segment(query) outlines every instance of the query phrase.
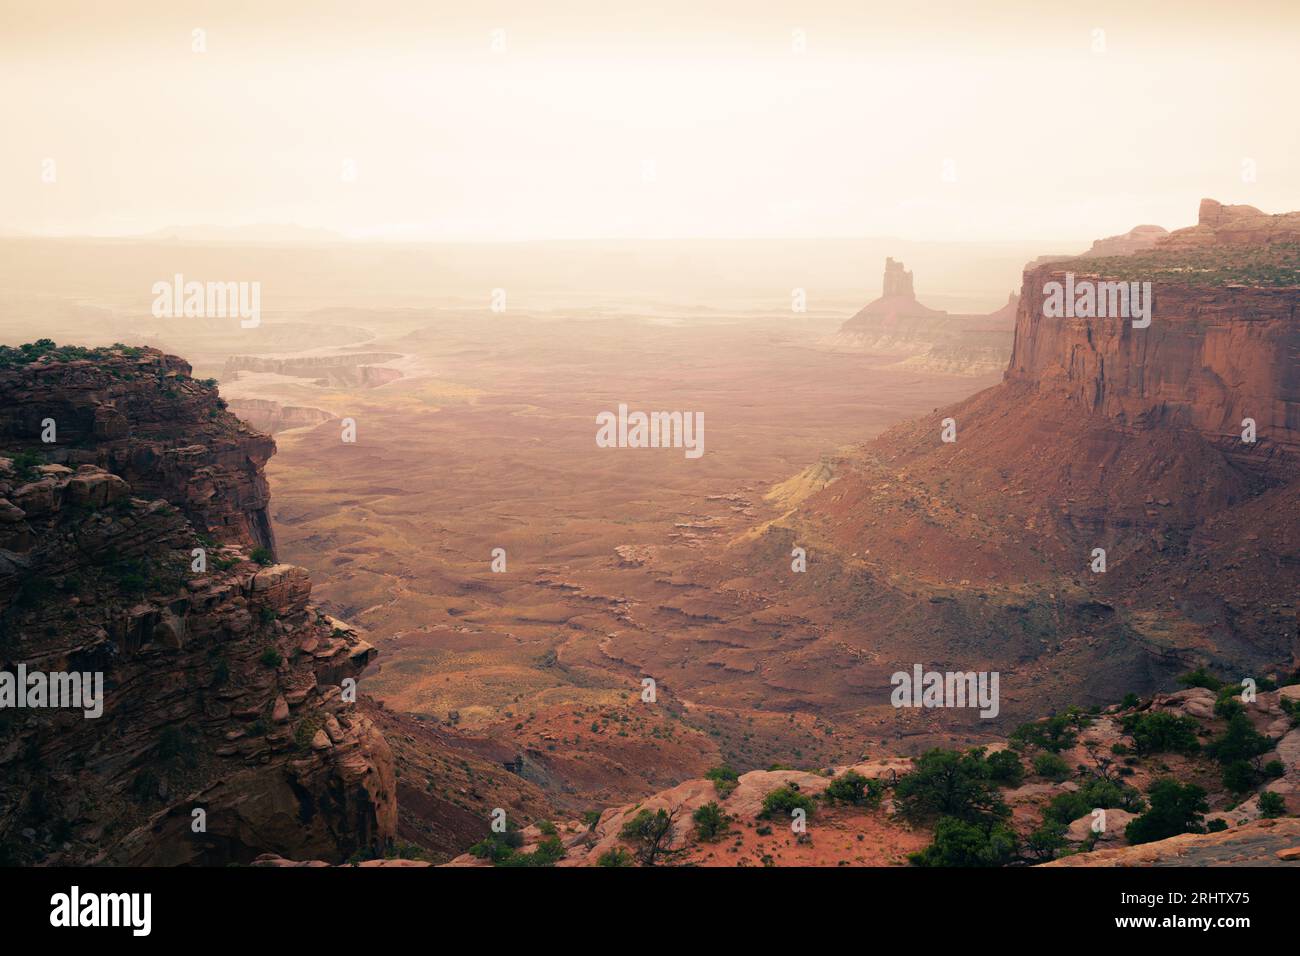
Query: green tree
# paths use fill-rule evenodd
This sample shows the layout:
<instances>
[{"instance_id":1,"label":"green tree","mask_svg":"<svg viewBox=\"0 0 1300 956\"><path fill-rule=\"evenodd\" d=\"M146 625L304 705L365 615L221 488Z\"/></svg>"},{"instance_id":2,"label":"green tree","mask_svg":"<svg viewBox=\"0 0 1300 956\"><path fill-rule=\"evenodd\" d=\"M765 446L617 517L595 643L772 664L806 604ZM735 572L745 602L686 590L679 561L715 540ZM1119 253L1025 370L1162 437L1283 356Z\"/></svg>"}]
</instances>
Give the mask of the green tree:
<instances>
[{"instance_id":1,"label":"green tree","mask_svg":"<svg viewBox=\"0 0 1300 956\"><path fill-rule=\"evenodd\" d=\"M1161 711L1154 711L1126 716L1121 723L1124 732L1133 737L1136 750L1141 755L1168 752L1189 755L1198 751L1200 746L1196 733L1199 725L1193 719Z\"/></svg>"},{"instance_id":2,"label":"green tree","mask_svg":"<svg viewBox=\"0 0 1300 956\"><path fill-rule=\"evenodd\" d=\"M636 855L640 862L647 866L654 866L669 854L668 846L671 841L677 809L669 812L662 808L652 813L649 809L642 809L630 820L625 823L620 832L620 837L634 846Z\"/></svg>"},{"instance_id":3,"label":"green tree","mask_svg":"<svg viewBox=\"0 0 1300 956\"><path fill-rule=\"evenodd\" d=\"M990 820L979 823L953 817L942 817L936 825L933 842L922 851L910 855L909 860L915 865L925 867L980 867L1001 866L1013 861L1017 854L1017 844L1014 832L1004 825Z\"/></svg>"},{"instance_id":4,"label":"green tree","mask_svg":"<svg viewBox=\"0 0 1300 956\"><path fill-rule=\"evenodd\" d=\"M1116 808L1135 813L1144 807L1140 793L1134 789L1110 780L1093 778L1083 782L1077 790L1055 795L1043 810L1043 817L1045 821L1067 824L1088 814L1095 808Z\"/></svg>"},{"instance_id":5,"label":"green tree","mask_svg":"<svg viewBox=\"0 0 1300 956\"><path fill-rule=\"evenodd\" d=\"M1190 672L1184 673L1177 678L1178 683L1189 688L1196 687L1208 689L1216 692L1223 686L1223 682L1208 671L1202 666Z\"/></svg>"},{"instance_id":6,"label":"green tree","mask_svg":"<svg viewBox=\"0 0 1300 956\"><path fill-rule=\"evenodd\" d=\"M1010 811L998 794L982 749L960 752L935 748L918 757L912 771L901 778L895 791L901 814L912 821L941 817L951 817L971 822L1008 816Z\"/></svg>"},{"instance_id":7,"label":"green tree","mask_svg":"<svg viewBox=\"0 0 1300 956\"><path fill-rule=\"evenodd\" d=\"M789 817L794 809L803 809L807 817L811 817L815 810L815 804L811 798L799 792L795 785L785 785L769 792L763 799L763 807L758 816L762 819L770 819L777 816Z\"/></svg>"},{"instance_id":8,"label":"green tree","mask_svg":"<svg viewBox=\"0 0 1300 956\"><path fill-rule=\"evenodd\" d=\"M1146 843L1190 832L1202 832L1202 817L1209 810L1204 789L1194 784L1181 784L1173 778L1166 777L1155 781L1148 791L1150 806L1146 812L1129 823L1124 833L1130 844Z\"/></svg>"},{"instance_id":9,"label":"green tree","mask_svg":"<svg viewBox=\"0 0 1300 956\"><path fill-rule=\"evenodd\" d=\"M1058 852L1066 846L1066 837L1067 828L1065 824L1048 820L1044 820L1042 824L1026 838L1025 851L1030 858L1037 862L1045 862L1054 859Z\"/></svg>"},{"instance_id":10,"label":"green tree","mask_svg":"<svg viewBox=\"0 0 1300 956\"><path fill-rule=\"evenodd\" d=\"M1224 733L1206 746L1207 753L1224 764L1253 759L1262 755L1272 749L1274 742L1271 738L1257 732L1246 713L1238 712L1230 717Z\"/></svg>"},{"instance_id":11,"label":"green tree","mask_svg":"<svg viewBox=\"0 0 1300 956\"><path fill-rule=\"evenodd\" d=\"M599 855L597 862L598 866L605 867L628 867L633 865L633 859L630 853L625 849L621 847L615 847Z\"/></svg>"},{"instance_id":12,"label":"green tree","mask_svg":"<svg viewBox=\"0 0 1300 956\"><path fill-rule=\"evenodd\" d=\"M726 830L729 819L716 802L709 802L696 809L692 817L698 838L705 841L714 839Z\"/></svg>"},{"instance_id":13,"label":"green tree","mask_svg":"<svg viewBox=\"0 0 1300 956\"><path fill-rule=\"evenodd\" d=\"M852 770L848 770L831 781L825 792L826 799L856 805L878 806L883 795L883 785L877 780L868 778Z\"/></svg>"},{"instance_id":14,"label":"green tree","mask_svg":"<svg viewBox=\"0 0 1300 956\"><path fill-rule=\"evenodd\" d=\"M1038 775L1059 783L1068 777L1070 772L1068 764L1058 754L1048 751L1044 751L1035 755L1033 762L1034 772Z\"/></svg>"},{"instance_id":15,"label":"green tree","mask_svg":"<svg viewBox=\"0 0 1300 956\"><path fill-rule=\"evenodd\" d=\"M986 757L991 777L994 781L1003 786L1013 788L1019 786L1024 777L1024 769L1019 754L1009 749L995 752Z\"/></svg>"},{"instance_id":16,"label":"green tree","mask_svg":"<svg viewBox=\"0 0 1300 956\"><path fill-rule=\"evenodd\" d=\"M1275 818L1281 816L1285 811L1285 801L1281 794L1273 791L1265 791L1259 794L1258 806L1261 817L1268 818Z\"/></svg>"}]
</instances>

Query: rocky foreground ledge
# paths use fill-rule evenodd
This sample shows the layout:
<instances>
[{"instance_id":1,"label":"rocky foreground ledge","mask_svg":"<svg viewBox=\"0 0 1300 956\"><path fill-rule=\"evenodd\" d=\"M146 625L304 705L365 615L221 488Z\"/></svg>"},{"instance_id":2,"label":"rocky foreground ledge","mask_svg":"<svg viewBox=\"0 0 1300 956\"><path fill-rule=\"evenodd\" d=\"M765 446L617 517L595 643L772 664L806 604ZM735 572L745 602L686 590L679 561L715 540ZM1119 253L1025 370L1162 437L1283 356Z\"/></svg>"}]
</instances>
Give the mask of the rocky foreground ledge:
<instances>
[{"instance_id":1,"label":"rocky foreground ledge","mask_svg":"<svg viewBox=\"0 0 1300 956\"><path fill-rule=\"evenodd\" d=\"M1149 844L1100 850L1066 857L1043 865L1057 867L1186 866L1300 866L1300 818L1257 820L1230 830L1205 834L1185 834Z\"/></svg>"}]
</instances>

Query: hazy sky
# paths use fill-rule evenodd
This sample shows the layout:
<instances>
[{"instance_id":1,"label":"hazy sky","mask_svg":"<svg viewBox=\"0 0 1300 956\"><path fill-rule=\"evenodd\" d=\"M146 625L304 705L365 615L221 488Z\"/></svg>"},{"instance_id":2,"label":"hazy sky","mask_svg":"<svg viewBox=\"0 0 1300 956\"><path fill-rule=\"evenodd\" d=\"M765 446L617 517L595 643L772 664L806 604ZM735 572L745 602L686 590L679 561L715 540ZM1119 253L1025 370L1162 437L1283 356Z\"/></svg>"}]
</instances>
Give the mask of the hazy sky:
<instances>
[{"instance_id":1,"label":"hazy sky","mask_svg":"<svg viewBox=\"0 0 1300 956\"><path fill-rule=\"evenodd\" d=\"M899 236L916 240L1107 236L1142 222L1187 226L1202 195L1278 211L1300 209L1300 131L1294 99L1300 2L1055 3L688 2L274 2L0 2L0 231L129 235L178 224L298 223L360 237L466 239L661 237ZM207 52L194 52L194 30L202 30Z\"/></svg>"}]
</instances>

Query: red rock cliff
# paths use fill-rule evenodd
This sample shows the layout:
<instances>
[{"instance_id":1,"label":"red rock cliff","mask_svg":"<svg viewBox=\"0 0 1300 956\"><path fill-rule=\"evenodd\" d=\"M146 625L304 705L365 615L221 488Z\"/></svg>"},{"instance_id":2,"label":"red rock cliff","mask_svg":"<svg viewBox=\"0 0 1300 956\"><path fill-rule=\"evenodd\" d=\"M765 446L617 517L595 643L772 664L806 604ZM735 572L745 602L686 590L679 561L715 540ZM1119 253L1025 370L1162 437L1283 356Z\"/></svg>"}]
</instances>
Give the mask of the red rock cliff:
<instances>
[{"instance_id":1,"label":"red rock cliff","mask_svg":"<svg viewBox=\"0 0 1300 956\"><path fill-rule=\"evenodd\" d=\"M213 388L192 379L187 362L152 349L120 349L94 358L80 358L0 369L0 388L6 399L0 410L0 441L10 448L30 448L46 453L49 460L71 465L94 464L125 479L139 496L163 498L182 510L200 531L223 541L274 550L274 538L267 511L269 492L262 468L276 449L272 438L253 430L227 411ZM54 420L57 441L48 445L41 441L43 420Z\"/></svg>"},{"instance_id":2,"label":"red rock cliff","mask_svg":"<svg viewBox=\"0 0 1300 956\"><path fill-rule=\"evenodd\" d=\"M249 560L252 545L265 545L266 483L260 467L274 445L224 412L213 389L188 378L186 363L151 350L57 350L44 346L26 354L0 353L0 670L103 674L103 715L87 718L80 707L0 709L0 861L14 863L212 864L250 861L263 852L339 860L382 848L396 832L396 783L389 745L341 685L359 676L377 652L351 629L311 606L308 574L298 567ZM57 441L44 446L26 430L48 416L58 422Z\"/></svg>"},{"instance_id":3,"label":"red rock cliff","mask_svg":"<svg viewBox=\"0 0 1300 956\"><path fill-rule=\"evenodd\" d=\"M1005 379L1063 395L1126 426L1139 427L1163 423L1195 429L1235 462L1268 471L1295 469L1300 460L1300 287L1295 282L1300 216L1269 216L1247 207L1224 207L1207 200L1202 205L1200 225L1172 233L1147 252L1121 258L1055 262L1027 269L1016 319L1015 341ZM1087 278L1152 281L1153 305L1150 327L1136 328L1125 318L1053 318L1043 314L1047 282L1064 282L1067 271L1079 282ZM1242 441L1242 420L1255 420L1258 439L1253 445Z\"/></svg>"}]
</instances>

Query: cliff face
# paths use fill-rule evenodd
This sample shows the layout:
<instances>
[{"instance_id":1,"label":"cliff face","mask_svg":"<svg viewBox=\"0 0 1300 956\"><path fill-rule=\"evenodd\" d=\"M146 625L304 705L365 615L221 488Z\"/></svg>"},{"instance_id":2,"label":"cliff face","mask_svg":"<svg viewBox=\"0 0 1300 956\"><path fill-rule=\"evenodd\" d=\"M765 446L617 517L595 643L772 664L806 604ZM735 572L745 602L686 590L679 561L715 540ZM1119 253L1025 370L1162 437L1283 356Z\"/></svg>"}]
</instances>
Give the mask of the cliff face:
<instances>
[{"instance_id":1,"label":"cliff face","mask_svg":"<svg viewBox=\"0 0 1300 956\"><path fill-rule=\"evenodd\" d=\"M102 361L84 358L0 368L0 391L6 398L0 409L0 442L7 449L39 451L51 461L73 466L95 465L128 481L137 496L164 499L181 509L198 530L221 541L274 550L274 538L267 511L269 492L262 468L275 450L275 442L226 413L214 390L190 378L191 368L184 360L149 349L125 349ZM54 421L56 442L42 442L43 421Z\"/></svg>"},{"instance_id":2,"label":"cliff face","mask_svg":"<svg viewBox=\"0 0 1300 956\"><path fill-rule=\"evenodd\" d=\"M275 446L224 411L212 388L189 379L185 363L152 350L100 350L82 357L74 350L48 350L0 371L0 662L4 671L102 673L102 716L86 717L81 708L28 707L0 709L0 844L10 862L156 864L247 862L266 851L339 860L391 840L396 827L395 780L389 746L340 685L360 675L376 652L345 625L319 613L310 603L310 582L301 568L249 560L251 548L270 544L262 464ZM39 442L43 418L57 422L57 442Z\"/></svg>"},{"instance_id":3,"label":"cliff face","mask_svg":"<svg viewBox=\"0 0 1300 956\"><path fill-rule=\"evenodd\" d=\"M1295 311L1300 294L1296 285L1210 284L1217 274L1229 280L1241 278L1232 270L1245 236L1282 236L1289 217L1250 212L1224 213L1225 207L1202 204L1202 224L1170 234L1145 255L1118 260L1056 262L1027 270L1016 320L1015 341L1005 379L1064 397L1123 426L1145 427L1162 424L1193 429L1235 462L1274 473L1295 467L1300 451L1300 322ZM1076 281L1116 279L1152 281L1153 304L1150 327L1137 329L1127 318L1062 318L1043 315L1047 282L1064 283L1068 271ZM1180 274L1179 259L1188 248L1222 251L1222 259L1198 260ZM1241 434L1246 417L1256 422L1257 442L1243 442ZM1216 234L1215 222L1224 224L1219 245L1202 240Z\"/></svg>"},{"instance_id":4,"label":"cliff face","mask_svg":"<svg viewBox=\"0 0 1300 956\"><path fill-rule=\"evenodd\" d=\"M1141 693L1166 689L1176 674L1201 664L1248 676L1293 668L1300 646L1293 595L1300 586L1300 324L1300 237L1290 229L1296 215L1275 216L1205 204L1203 222L1125 256L1077 258L1029 266L1015 313L1015 340L1003 382L964 401L895 427L836 462L834 477L756 535L748 553L734 547L727 557L757 577L794 543L814 542L821 563L855 582L846 593L870 596L842 609L833 622L835 635L858 634L875 659L845 655L831 644L801 647L792 667L815 659L840 702L850 701L862 686L883 687L890 671L917 661L939 661L957 670L978 666L1003 671L1004 715L1032 700L1059 706L1102 701L1117 688ZM1057 318L1045 313L1045 285L1072 273L1077 282L1091 278L1152 284L1151 325L1134 329L1131 318ZM819 603L772 603L787 614L813 616ZM1256 442L1241 440L1245 417L1255 420Z\"/></svg>"}]
</instances>

